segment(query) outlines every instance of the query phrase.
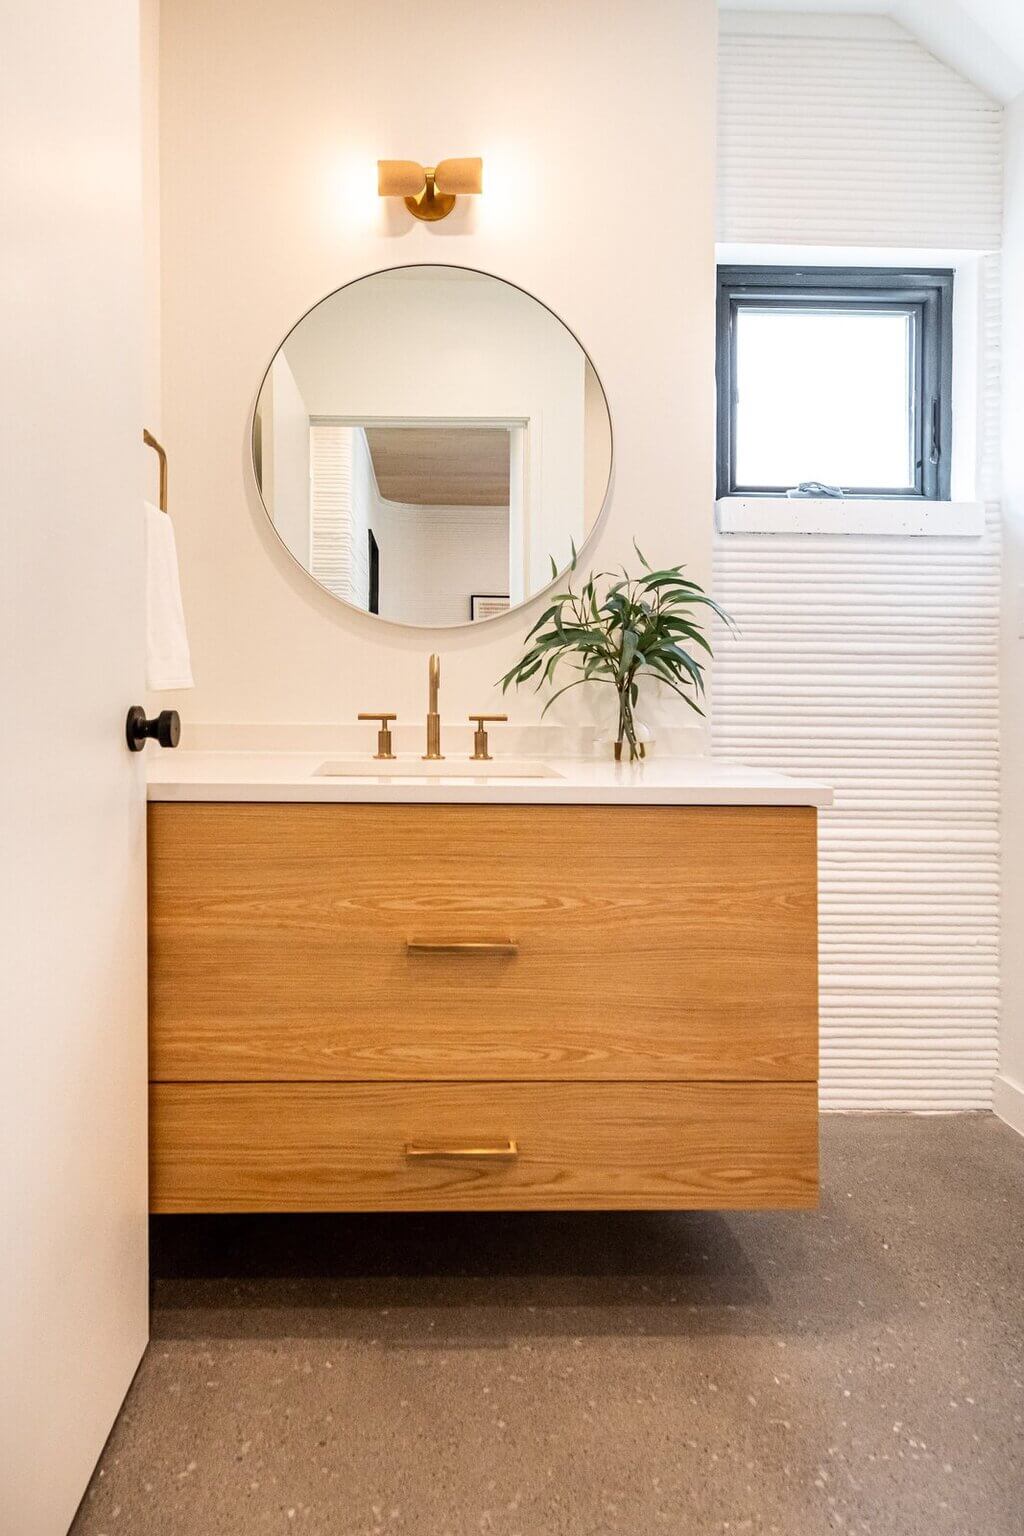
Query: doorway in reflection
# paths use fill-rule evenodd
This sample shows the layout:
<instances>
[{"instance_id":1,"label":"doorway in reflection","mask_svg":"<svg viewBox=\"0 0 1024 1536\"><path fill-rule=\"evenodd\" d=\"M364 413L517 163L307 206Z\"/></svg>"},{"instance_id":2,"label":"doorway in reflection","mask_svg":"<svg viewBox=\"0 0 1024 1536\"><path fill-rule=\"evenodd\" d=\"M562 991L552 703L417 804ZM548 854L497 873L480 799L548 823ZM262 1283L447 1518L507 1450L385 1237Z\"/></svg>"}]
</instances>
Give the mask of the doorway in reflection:
<instances>
[{"instance_id":1,"label":"doorway in reflection","mask_svg":"<svg viewBox=\"0 0 1024 1536\"><path fill-rule=\"evenodd\" d=\"M382 425L320 417L311 420L309 488L310 527L309 570L334 595L389 620L422 625L452 625L474 620L474 594L503 594L507 604L513 586L512 549L522 549L526 506L523 468L526 458L526 423L432 421Z\"/></svg>"}]
</instances>

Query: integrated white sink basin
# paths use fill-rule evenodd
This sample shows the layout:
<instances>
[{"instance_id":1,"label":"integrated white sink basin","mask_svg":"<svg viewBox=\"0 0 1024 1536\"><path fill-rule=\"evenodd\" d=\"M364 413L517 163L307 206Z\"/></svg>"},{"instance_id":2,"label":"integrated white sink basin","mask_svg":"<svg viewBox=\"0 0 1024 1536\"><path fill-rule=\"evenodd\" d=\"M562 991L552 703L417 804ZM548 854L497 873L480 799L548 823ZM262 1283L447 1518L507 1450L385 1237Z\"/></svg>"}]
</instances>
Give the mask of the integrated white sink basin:
<instances>
[{"instance_id":1,"label":"integrated white sink basin","mask_svg":"<svg viewBox=\"0 0 1024 1536\"><path fill-rule=\"evenodd\" d=\"M378 761L344 736L328 758L323 744L271 749L182 750L151 756L148 765L148 798L156 802L363 804L625 805L824 806L832 804L832 791L822 783L797 780L768 770L693 756L677 758L655 755L640 765L613 762L610 754L589 758L503 754L492 761L471 761L468 743L442 761L423 762L416 751L417 741L399 759Z\"/></svg>"},{"instance_id":2,"label":"integrated white sink basin","mask_svg":"<svg viewBox=\"0 0 1024 1536\"><path fill-rule=\"evenodd\" d=\"M366 779L370 778L519 779L561 779L564 775L541 761L503 759L483 760L449 757L441 760L424 760L420 758L376 759L345 759L327 760L314 770L314 776L322 777Z\"/></svg>"}]
</instances>

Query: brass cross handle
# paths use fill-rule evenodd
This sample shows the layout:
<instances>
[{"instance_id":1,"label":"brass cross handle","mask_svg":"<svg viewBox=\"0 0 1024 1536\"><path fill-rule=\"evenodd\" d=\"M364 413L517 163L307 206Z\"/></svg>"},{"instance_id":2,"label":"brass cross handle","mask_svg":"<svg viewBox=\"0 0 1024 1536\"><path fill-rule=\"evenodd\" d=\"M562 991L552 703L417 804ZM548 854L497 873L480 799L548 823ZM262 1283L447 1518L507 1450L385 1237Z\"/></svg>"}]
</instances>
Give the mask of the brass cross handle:
<instances>
[{"instance_id":1,"label":"brass cross handle","mask_svg":"<svg viewBox=\"0 0 1024 1536\"><path fill-rule=\"evenodd\" d=\"M476 722L477 727L474 736L474 750L470 760L490 760L491 756L488 749L488 736L484 723L497 722L506 722L508 718L506 714L469 714L468 719L472 722Z\"/></svg>"},{"instance_id":2,"label":"brass cross handle","mask_svg":"<svg viewBox=\"0 0 1024 1536\"><path fill-rule=\"evenodd\" d=\"M395 713L377 712L361 713L357 716L359 720L374 720L380 722L375 759L380 760L389 760L394 759L395 755L392 749L392 734L387 723L398 718Z\"/></svg>"}]
</instances>

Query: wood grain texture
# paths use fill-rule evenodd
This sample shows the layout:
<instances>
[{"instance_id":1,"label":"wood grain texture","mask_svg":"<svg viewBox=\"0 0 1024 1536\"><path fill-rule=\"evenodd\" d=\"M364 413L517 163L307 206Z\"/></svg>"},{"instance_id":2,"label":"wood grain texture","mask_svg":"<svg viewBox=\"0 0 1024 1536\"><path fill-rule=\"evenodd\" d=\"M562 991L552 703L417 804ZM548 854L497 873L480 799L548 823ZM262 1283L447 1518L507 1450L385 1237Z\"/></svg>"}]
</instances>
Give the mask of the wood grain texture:
<instances>
[{"instance_id":1,"label":"wood grain texture","mask_svg":"<svg viewBox=\"0 0 1024 1536\"><path fill-rule=\"evenodd\" d=\"M510 436L508 428L455 427L366 427L365 431L378 488L383 499L411 505L509 507L510 495Z\"/></svg>"},{"instance_id":2,"label":"wood grain texture","mask_svg":"<svg viewBox=\"0 0 1024 1536\"><path fill-rule=\"evenodd\" d=\"M617 1079L814 1080L817 1072L816 813L804 808L368 805L155 803L150 810L151 1077L164 1080ZM409 940L515 940L518 954L409 954Z\"/></svg>"},{"instance_id":3,"label":"wood grain texture","mask_svg":"<svg viewBox=\"0 0 1024 1536\"><path fill-rule=\"evenodd\" d=\"M451 1083L307 1084L153 1084L151 1091L151 1207L154 1212L566 1209L652 1209L809 1207L817 1202L817 1092L814 1084ZM440 1139L459 1145L518 1143L515 1162L409 1162L405 1145Z\"/></svg>"}]
</instances>

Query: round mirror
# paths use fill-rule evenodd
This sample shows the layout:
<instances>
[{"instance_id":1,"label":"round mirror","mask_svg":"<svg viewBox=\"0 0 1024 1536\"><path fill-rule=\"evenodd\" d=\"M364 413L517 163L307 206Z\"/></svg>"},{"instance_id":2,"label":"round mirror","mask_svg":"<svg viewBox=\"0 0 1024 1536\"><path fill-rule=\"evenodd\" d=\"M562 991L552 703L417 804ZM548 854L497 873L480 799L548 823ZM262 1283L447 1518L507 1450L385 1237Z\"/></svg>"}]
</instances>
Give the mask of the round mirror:
<instances>
[{"instance_id":1,"label":"round mirror","mask_svg":"<svg viewBox=\"0 0 1024 1536\"><path fill-rule=\"evenodd\" d=\"M311 577L340 600L393 622L427 626L460 625L495 617L538 593L564 570L592 532L604 505L611 473L612 433L605 393L588 356L573 334L546 306L508 282L471 269L419 264L378 272L338 289L304 315L281 344L262 382L254 413L252 443L256 479L266 511L283 543Z\"/></svg>"}]
</instances>

